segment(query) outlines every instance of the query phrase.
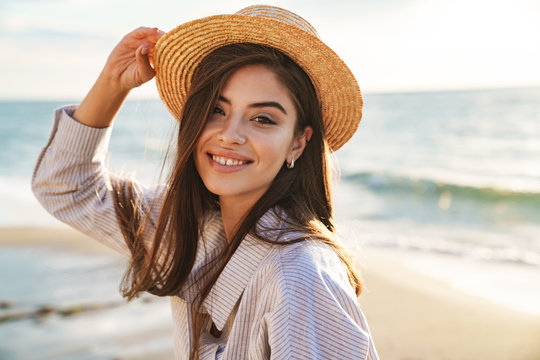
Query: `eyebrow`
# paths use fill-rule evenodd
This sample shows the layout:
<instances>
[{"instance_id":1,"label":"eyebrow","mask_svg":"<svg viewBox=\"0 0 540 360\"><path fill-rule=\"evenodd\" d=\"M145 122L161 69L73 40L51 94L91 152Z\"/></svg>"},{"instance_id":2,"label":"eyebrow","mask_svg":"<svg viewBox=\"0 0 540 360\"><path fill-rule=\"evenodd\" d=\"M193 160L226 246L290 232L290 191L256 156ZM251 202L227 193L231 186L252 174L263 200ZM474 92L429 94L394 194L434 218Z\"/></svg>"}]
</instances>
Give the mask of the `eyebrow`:
<instances>
[{"instance_id":1,"label":"eyebrow","mask_svg":"<svg viewBox=\"0 0 540 360\"><path fill-rule=\"evenodd\" d=\"M251 108L257 108L272 107L276 108L282 112L286 115L287 115L287 113L283 106L280 103L272 101L264 101L266 102L261 102L253 103L248 106ZM218 99L230 105L231 101L223 96L220 95Z\"/></svg>"}]
</instances>

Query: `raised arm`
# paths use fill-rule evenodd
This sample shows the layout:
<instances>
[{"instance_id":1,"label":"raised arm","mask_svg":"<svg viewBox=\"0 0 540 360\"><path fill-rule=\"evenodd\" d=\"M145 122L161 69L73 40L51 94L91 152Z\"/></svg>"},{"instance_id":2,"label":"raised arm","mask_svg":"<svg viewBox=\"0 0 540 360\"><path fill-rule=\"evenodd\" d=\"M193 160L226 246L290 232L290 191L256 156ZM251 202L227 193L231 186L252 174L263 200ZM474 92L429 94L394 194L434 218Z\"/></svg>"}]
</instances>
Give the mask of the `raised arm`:
<instances>
[{"instance_id":1,"label":"raised arm","mask_svg":"<svg viewBox=\"0 0 540 360\"><path fill-rule=\"evenodd\" d=\"M158 187L145 188L133 181L112 177L105 166L112 121L125 98L131 89L151 79L154 75L152 64L152 54L156 42L162 34L158 29L146 28L139 28L124 37L111 53L104 68L93 87L80 105L61 108L56 111L51 135L36 164L32 180L32 190L44 208L58 219L113 248L129 256L125 241L119 227L115 210L115 193L125 192L135 188L133 202L147 209L152 208L151 220L157 218L158 207L150 206L159 203L161 191ZM152 240L151 229L147 229L151 232L144 239Z\"/></svg>"},{"instance_id":2,"label":"raised arm","mask_svg":"<svg viewBox=\"0 0 540 360\"><path fill-rule=\"evenodd\" d=\"M163 33L156 28L141 27L126 35L112 51L101 73L93 86L73 115L75 119L81 123L91 127L103 128L110 126L115 116L130 90L152 79L155 74L153 67L153 56L154 46Z\"/></svg>"}]
</instances>

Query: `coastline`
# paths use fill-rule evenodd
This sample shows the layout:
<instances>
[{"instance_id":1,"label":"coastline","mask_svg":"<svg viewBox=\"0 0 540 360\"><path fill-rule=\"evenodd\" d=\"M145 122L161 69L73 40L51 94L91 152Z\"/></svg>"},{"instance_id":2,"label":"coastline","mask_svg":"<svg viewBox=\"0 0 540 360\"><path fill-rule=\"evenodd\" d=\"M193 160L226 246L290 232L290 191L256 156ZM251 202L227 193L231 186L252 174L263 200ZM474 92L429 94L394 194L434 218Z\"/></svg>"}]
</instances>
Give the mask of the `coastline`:
<instances>
[{"instance_id":1,"label":"coastline","mask_svg":"<svg viewBox=\"0 0 540 360\"><path fill-rule=\"evenodd\" d=\"M412 264L426 263L437 264L446 262L445 256L382 248L364 247L353 251L354 259L360 264L365 281L365 289L359 300L369 322L373 337L381 359L525 359L538 359L540 355L540 316L516 310L456 289L447 279L438 277L436 272L429 274ZM69 228L22 228L0 228L0 249L11 248L38 248L42 247L70 252L82 252L96 257L115 254L112 250ZM171 348L173 344L164 345L160 343L137 352L142 339L147 341L155 333L166 337L171 324L163 324L156 328L149 328L147 332L118 336L114 347L118 350L117 359L140 359L144 358L167 359L172 358ZM11 326L7 323L1 326Z\"/></svg>"},{"instance_id":2,"label":"coastline","mask_svg":"<svg viewBox=\"0 0 540 360\"><path fill-rule=\"evenodd\" d=\"M540 316L497 304L481 297L457 290L446 281L416 270L410 266L410 262L428 258L429 260L444 261L445 255L421 254L399 250L371 248L364 248L358 256L367 288L359 299L367 318L381 359L528 359L532 360L540 358Z\"/></svg>"},{"instance_id":3,"label":"coastline","mask_svg":"<svg viewBox=\"0 0 540 360\"><path fill-rule=\"evenodd\" d=\"M17 248L24 247L39 247L58 248L67 251L81 252L89 254L119 256L116 252L106 246L67 226L62 224L61 227L31 227L27 226L15 227L0 227L0 248L9 247L13 247Z\"/></svg>"}]
</instances>

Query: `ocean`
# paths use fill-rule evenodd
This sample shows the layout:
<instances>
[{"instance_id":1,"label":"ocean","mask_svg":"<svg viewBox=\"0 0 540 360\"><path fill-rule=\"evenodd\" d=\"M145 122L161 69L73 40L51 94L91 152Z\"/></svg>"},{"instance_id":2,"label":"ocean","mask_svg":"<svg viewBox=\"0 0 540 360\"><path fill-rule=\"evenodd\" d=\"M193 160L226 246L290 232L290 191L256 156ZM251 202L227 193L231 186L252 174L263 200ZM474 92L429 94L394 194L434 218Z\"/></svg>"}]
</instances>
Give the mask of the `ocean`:
<instances>
[{"instance_id":1,"label":"ocean","mask_svg":"<svg viewBox=\"0 0 540 360\"><path fill-rule=\"evenodd\" d=\"M418 247L429 251L434 249L459 253L464 256L482 256L485 260L518 262L535 266L540 266L540 89L504 89L497 90L396 94L366 96L365 116L357 134L336 156L342 170L343 202L339 202L348 218L376 223L383 231L375 236L366 236L366 242L382 245ZM412 235L396 237L384 235L385 229L394 225Z\"/></svg>"},{"instance_id":2,"label":"ocean","mask_svg":"<svg viewBox=\"0 0 540 360\"><path fill-rule=\"evenodd\" d=\"M373 247L449 256L453 264L442 268L428 262L411 265L435 276L444 278L459 289L532 314L540 315L540 88L506 89L364 95L364 115L358 130L350 142L334 154L333 159L340 176L335 183L334 195L337 225L343 242L351 248ZM117 259L102 258L97 264L86 258L75 260L65 254L11 248L0 251L0 303L9 301L36 308L46 303L79 303L95 297L120 302L117 289L122 267ZM49 135L54 108L77 101L0 101L0 227L59 227L63 226L44 211L31 194L30 181L34 164ZM111 141L109 167L116 171L133 175L147 183L154 183L159 180L164 152L174 133L174 120L159 100L130 100L124 105L117 118ZM74 321L60 320L39 325L26 321L0 323L0 357L26 359L33 350L45 347L43 331L70 334ZM21 292L20 283L7 274L20 273L20 281L32 281L32 274L42 274L47 273L48 288L55 288L56 297L41 286L32 287L30 293ZM133 311L143 317L156 313L166 319L166 314L156 310L159 302L150 305L132 304L132 310L111 309L118 316L130 317L123 312ZM68 358L107 359L107 355L88 356L90 349L74 350ZM87 325L107 327L108 315L88 316ZM18 353L22 333L40 340ZM73 289L72 277L89 285ZM115 275L106 277L101 272L111 267ZM99 277L100 281L86 280L88 274ZM476 283L467 271L474 272Z\"/></svg>"}]
</instances>

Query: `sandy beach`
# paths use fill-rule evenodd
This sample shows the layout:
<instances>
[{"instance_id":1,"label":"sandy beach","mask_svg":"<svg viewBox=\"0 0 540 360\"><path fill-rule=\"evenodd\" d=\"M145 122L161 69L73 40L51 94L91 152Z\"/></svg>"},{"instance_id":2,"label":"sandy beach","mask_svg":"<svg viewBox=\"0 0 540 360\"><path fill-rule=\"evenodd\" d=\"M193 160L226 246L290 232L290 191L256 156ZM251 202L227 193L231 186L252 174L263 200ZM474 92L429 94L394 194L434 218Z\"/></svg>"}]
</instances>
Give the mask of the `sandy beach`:
<instances>
[{"instance_id":1,"label":"sandy beach","mask_svg":"<svg viewBox=\"0 0 540 360\"><path fill-rule=\"evenodd\" d=\"M435 256L428 254L409 254L405 251L373 249L365 249L365 254L359 256L363 264L366 289L359 299L370 325L381 359L540 359L540 317L495 304L482 298L457 291L444 281L435 279L414 271L404 264L406 256Z\"/></svg>"},{"instance_id":2,"label":"sandy beach","mask_svg":"<svg viewBox=\"0 0 540 360\"><path fill-rule=\"evenodd\" d=\"M412 257L435 256L430 254L414 254L404 251L375 248L356 249L355 258L362 268L365 281L365 289L359 300L368 319L381 359L540 359L540 317L493 303L482 298L458 291L445 281L423 274L407 265ZM97 255L112 254L106 247L69 229L7 228L0 230L0 248L35 247L58 248L64 250ZM171 326L166 324L157 329L153 328L139 334L116 338L115 348L119 349L117 359L172 359L170 347L147 349L144 354L129 350L142 339L146 341L153 336L166 336ZM11 326L5 323L0 326Z\"/></svg>"}]
</instances>

